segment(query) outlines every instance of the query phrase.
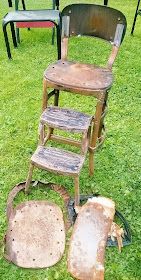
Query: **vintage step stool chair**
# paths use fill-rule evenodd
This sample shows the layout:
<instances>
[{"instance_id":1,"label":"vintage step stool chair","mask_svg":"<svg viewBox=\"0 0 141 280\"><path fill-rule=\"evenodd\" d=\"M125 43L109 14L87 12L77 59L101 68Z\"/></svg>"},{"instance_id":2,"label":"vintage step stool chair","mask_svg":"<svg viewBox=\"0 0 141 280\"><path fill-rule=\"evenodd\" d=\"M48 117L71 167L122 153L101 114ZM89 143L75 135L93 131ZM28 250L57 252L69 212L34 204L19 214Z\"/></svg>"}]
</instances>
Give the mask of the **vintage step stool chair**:
<instances>
[{"instance_id":1,"label":"vintage step stool chair","mask_svg":"<svg viewBox=\"0 0 141 280\"><path fill-rule=\"evenodd\" d=\"M62 12L62 36L61 59L49 66L45 72L44 77L43 106L42 104L43 112L40 121L40 145L32 156L30 168L26 186L26 190L28 190L34 166L60 174L73 176L75 183L75 205L79 205L79 175L88 149L89 151L89 166L90 174L93 175L94 165L94 153L97 147L97 142L99 147L104 139L103 131L105 130L104 123L104 117L106 113L108 92L112 85L113 81L112 66L116 57L121 43L124 37L126 29L126 18L121 12L114 9L92 4L73 4L64 8ZM106 67L100 67L96 65L81 63L67 60L68 46L68 40L70 36L78 36L81 35L101 38L112 44L112 50ZM78 112L71 109L62 108L58 106L59 92L60 90L93 97L97 99L96 113L90 116L81 112ZM63 151L57 148L45 147L45 143L49 140L51 140L80 147L81 151L80 155L73 153ZM53 133L56 128L60 130L68 131L74 133L82 133L82 141L77 141L72 139L59 136ZM55 94L54 106L48 106L48 99ZM45 132L45 127L49 128L47 134ZM48 93L49 88L54 90Z\"/></svg>"}]
</instances>

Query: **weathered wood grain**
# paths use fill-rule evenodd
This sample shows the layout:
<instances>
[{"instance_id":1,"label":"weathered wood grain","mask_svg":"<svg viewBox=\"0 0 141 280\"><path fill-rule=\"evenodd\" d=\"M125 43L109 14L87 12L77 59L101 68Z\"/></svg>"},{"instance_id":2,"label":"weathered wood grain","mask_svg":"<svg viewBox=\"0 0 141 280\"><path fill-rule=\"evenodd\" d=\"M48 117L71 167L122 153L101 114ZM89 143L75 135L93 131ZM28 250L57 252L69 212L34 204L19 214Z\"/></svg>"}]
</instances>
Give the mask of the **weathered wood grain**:
<instances>
[{"instance_id":1,"label":"weathered wood grain","mask_svg":"<svg viewBox=\"0 0 141 280\"><path fill-rule=\"evenodd\" d=\"M56 173L64 175L74 176L74 177L78 175L80 172L84 162L85 157L74 153L73 152L69 152L61 149L49 147L38 146L38 147L35 152L32 156L31 159L31 163L37 167L40 168Z\"/></svg>"},{"instance_id":2,"label":"weathered wood grain","mask_svg":"<svg viewBox=\"0 0 141 280\"><path fill-rule=\"evenodd\" d=\"M79 62L65 61L60 60L55 63L49 66L45 72L44 76L46 80L54 83L63 87L80 88L84 90L85 89L94 91L97 90L102 90L109 89L112 85L113 80L113 76L111 70L107 69L108 68L100 67L95 65L78 63Z\"/></svg>"},{"instance_id":3,"label":"weathered wood grain","mask_svg":"<svg viewBox=\"0 0 141 280\"><path fill-rule=\"evenodd\" d=\"M76 132L78 133L82 133L88 130L89 127L92 119L92 116L70 109L61 108L54 106L49 106L42 114L40 120L41 123L53 128L58 128L62 130L70 131L74 133Z\"/></svg>"}]
</instances>

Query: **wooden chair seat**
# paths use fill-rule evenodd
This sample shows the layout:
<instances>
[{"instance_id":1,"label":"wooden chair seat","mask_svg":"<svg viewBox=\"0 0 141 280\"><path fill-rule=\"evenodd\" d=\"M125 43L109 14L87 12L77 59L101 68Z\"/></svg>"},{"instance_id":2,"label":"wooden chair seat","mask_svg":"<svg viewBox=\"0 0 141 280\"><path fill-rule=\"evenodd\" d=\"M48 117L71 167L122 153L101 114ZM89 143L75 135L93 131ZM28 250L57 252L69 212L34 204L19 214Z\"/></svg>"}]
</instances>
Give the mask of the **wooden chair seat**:
<instances>
[{"instance_id":1,"label":"wooden chair seat","mask_svg":"<svg viewBox=\"0 0 141 280\"><path fill-rule=\"evenodd\" d=\"M68 88L74 89L79 88L82 90L88 91L105 90L109 89L112 85L113 80L113 76L111 70L107 69L108 68L100 67L95 65L78 63L79 62L66 61L60 60L55 63L49 66L45 72L45 79L49 82L56 84L58 86Z\"/></svg>"},{"instance_id":2,"label":"wooden chair seat","mask_svg":"<svg viewBox=\"0 0 141 280\"><path fill-rule=\"evenodd\" d=\"M73 152L69 152L61 149L49 147L38 146L38 147L35 152L32 156L31 159L31 163L35 166L39 168L43 169L56 173L63 175L67 175L74 176L79 174L83 165L85 157L74 153Z\"/></svg>"},{"instance_id":3,"label":"wooden chair seat","mask_svg":"<svg viewBox=\"0 0 141 280\"><path fill-rule=\"evenodd\" d=\"M44 125L47 125L52 128L59 128L59 129L68 131L82 133L88 129L92 120L92 116L87 115L83 113L72 110L73 109L60 108L56 106L49 106L42 114L40 119L40 123Z\"/></svg>"}]
</instances>

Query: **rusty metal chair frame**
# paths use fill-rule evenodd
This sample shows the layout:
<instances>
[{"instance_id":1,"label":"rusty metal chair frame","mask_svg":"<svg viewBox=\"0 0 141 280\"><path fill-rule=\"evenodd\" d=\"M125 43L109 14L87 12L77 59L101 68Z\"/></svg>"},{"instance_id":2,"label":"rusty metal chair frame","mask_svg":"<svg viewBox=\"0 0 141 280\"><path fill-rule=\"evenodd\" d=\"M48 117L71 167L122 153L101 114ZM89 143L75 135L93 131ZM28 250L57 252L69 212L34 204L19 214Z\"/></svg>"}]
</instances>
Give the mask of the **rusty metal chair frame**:
<instances>
[{"instance_id":1,"label":"rusty metal chair frame","mask_svg":"<svg viewBox=\"0 0 141 280\"><path fill-rule=\"evenodd\" d=\"M108 61L106 69L110 72L112 71L112 67L118 52L120 45L123 40L125 34L126 28L126 18L120 11L110 8L93 4L73 4L64 8L62 12L62 35L61 44L62 42L61 51L61 61L67 61L68 45L69 37L73 36L77 36L80 34L86 36L91 36L101 38L107 41L112 44L112 50L110 55ZM88 90L85 88L71 87L71 83L68 87L57 83L55 83L55 77L53 82L47 78L45 73L44 77L43 102L42 108L43 110L47 108L47 101L49 97L55 94L55 105L58 106L59 90L67 91L84 95L88 95L96 97L98 101L97 103L96 112L93 121L93 125L91 138L89 147L90 157L90 174L92 175L94 170L93 157L96 146L97 141L99 138L99 142L103 142L102 131L104 128L104 118L106 113L107 105L108 91L111 86L102 90L98 88L93 90ZM53 92L47 94L47 88L54 88ZM55 136L51 134L48 138L55 140ZM72 144L81 145L81 143L75 143L71 143Z\"/></svg>"},{"instance_id":2,"label":"rusty metal chair frame","mask_svg":"<svg viewBox=\"0 0 141 280\"><path fill-rule=\"evenodd\" d=\"M28 191L29 185L31 180L34 167L36 167L51 171L58 174L73 176L74 178L75 194L75 206L79 205L80 200L79 187L79 174L83 164L87 152L89 149L89 167L90 175L92 175L94 170L94 153L97 148L97 142L99 147L103 142L105 137L102 132L105 130L104 119L107 109L107 105L108 91L112 85L112 66L117 55L118 51L126 30L126 21L125 17L121 12L114 9L103 6L91 4L73 4L64 8L62 12L62 26L61 49L61 59L48 67L44 74L43 89L43 102L42 107L43 113L40 120L39 131L40 140L38 148L32 157L26 185L26 191ZM76 62L71 62L67 60L68 46L68 41L71 36L77 36L81 34L85 36L91 36L104 39L112 44L112 50L108 60L107 68L101 68L97 66L88 64L84 64ZM50 166L45 163L46 160L51 160L51 154L48 159L44 154L46 141L52 140L60 143L69 144L80 148L82 157L77 172L73 172L68 174L64 168L63 172L57 169L50 168ZM97 99L97 102L95 115L85 117L88 118L87 124L84 128L79 119L79 112L76 113L75 126L73 127L69 127L69 115L73 115L73 111L68 109L67 121L63 125L61 122L65 117L65 109L58 106L60 90L82 95L87 96L91 96ZM92 86L88 87L86 85L82 86L82 81L84 77L80 79L81 86L72 81L71 70L73 67L78 69L80 68L80 75L84 67L84 76L85 74L85 67L88 71L88 75L95 73L94 82L92 78ZM56 135L53 130L58 129L75 133L82 132L82 136L81 140L77 140ZM48 106L48 101L51 96L54 96L54 106L52 107ZM50 121L50 111L51 113L51 119L53 116L53 121ZM62 72L66 74L64 79ZM48 92L49 88L54 89ZM71 77L72 84L69 82ZM42 158L45 159L43 164ZM48 130L46 134L46 126ZM55 153L59 153L57 149ZM106 82L104 79L106 76Z\"/></svg>"}]
</instances>

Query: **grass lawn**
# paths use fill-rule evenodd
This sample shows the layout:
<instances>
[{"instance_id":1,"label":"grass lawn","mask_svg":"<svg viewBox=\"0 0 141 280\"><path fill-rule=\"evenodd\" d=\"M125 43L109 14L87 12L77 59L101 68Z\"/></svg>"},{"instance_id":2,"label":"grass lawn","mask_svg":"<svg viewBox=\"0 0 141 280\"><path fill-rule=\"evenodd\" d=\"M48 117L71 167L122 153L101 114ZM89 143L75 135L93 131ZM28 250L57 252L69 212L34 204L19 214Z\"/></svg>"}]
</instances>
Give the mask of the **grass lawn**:
<instances>
[{"instance_id":1,"label":"grass lawn","mask_svg":"<svg viewBox=\"0 0 141 280\"><path fill-rule=\"evenodd\" d=\"M116 248L106 248L105 275L105 280L141 280L141 216L140 212L141 204L141 177L140 173L141 165L141 63L140 59L141 43L141 17L138 17L134 34L134 37L130 35L137 0L109 0L109 5L120 10L126 15L128 25L125 39L113 68L115 79L113 86L109 94L109 110L106 120L106 125L108 130L107 137L102 149L97 152L95 156L95 171L94 176L89 177L88 172L88 159L80 175L80 186L82 194L97 192L104 196L111 198L116 202L117 209L123 213L131 226L133 239L131 245L123 248L121 255ZM21 29L21 43L18 49L14 49L10 40L13 59L8 61L1 28L0 35L0 197L1 201L0 206L0 239L2 240L6 230L7 225L6 216L6 206L7 196L12 187L17 183L26 179L29 164L29 160L37 145L37 134L39 118L41 113L42 91L42 79L44 71L50 63L56 60L56 47L51 45L51 30L45 29L32 29L30 32L25 29ZM38 270L22 269L8 262L3 258L2 253L3 249L1 244L0 265L0 280L51 280L55 279L62 280L69 280L73 279L67 271L66 267L67 245L66 248L66 254L58 264L51 268ZM104 64L108 55L109 45L89 38L76 38L71 40L70 49L70 55L71 59L77 59L84 62ZM60 104L62 105L76 107L87 112L92 111L95 105L91 98L86 98L65 93L61 95ZM73 183L71 179L67 177L57 176L37 170L34 173L34 178L58 183L66 186L72 196L73 194ZM62 202L57 196L51 192L42 192L38 190L31 193L30 198L35 199L42 198L57 202L62 206ZM46 0L35 1L31 0L26 0L28 8L37 7L35 8L46 8ZM7 0L0 2L0 17L4 16L8 11ZM65 6L67 1L61 0L61 9ZM26 199L23 194L17 200ZM103 0L97 0L96 3L103 3Z\"/></svg>"}]
</instances>

